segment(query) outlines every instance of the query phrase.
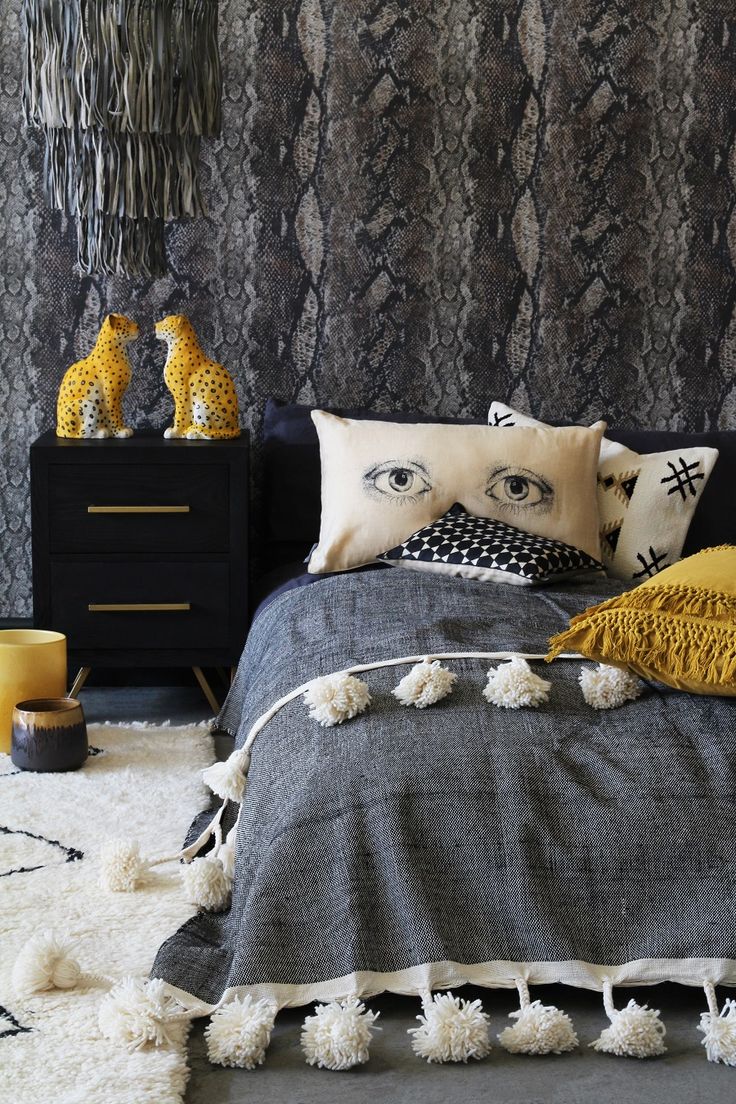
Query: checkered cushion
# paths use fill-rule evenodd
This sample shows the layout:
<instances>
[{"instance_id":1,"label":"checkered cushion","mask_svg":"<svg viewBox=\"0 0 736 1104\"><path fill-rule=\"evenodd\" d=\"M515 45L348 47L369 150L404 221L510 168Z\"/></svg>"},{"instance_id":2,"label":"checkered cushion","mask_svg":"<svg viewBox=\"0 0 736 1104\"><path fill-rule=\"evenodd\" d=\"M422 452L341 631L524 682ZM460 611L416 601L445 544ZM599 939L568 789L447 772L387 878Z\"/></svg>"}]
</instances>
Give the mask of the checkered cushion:
<instances>
[{"instance_id":1,"label":"checkered cushion","mask_svg":"<svg viewBox=\"0 0 736 1104\"><path fill-rule=\"evenodd\" d=\"M401 544L379 555L378 559L399 566L450 574L483 580L494 580L523 585L536 585L566 576L603 570L601 564L583 551L560 541L530 534L499 521L470 515L461 504L455 503L441 518L416 532Z\"/></svg>"}]
</instances>

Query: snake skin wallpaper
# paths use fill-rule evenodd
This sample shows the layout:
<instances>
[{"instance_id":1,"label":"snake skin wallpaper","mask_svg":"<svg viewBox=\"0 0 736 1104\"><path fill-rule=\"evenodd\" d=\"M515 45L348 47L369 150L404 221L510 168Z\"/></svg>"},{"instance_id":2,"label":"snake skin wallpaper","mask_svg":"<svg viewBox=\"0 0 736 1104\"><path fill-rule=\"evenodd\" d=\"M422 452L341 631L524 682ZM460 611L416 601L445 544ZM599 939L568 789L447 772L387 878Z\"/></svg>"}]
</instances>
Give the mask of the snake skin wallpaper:
<instances>
[{"instance_id":1,"label":"snake skin wallpaper","mask_svg":"<svg viewBox=\"0 0 736 1104\"><path fill-rule=\"evenodd\" d=\"M202 170L209 217L167 229L170 274L154 282L80 276L74 271L75 229L42 205L40 144L20 123L21 35L18 0L4 0L0 20L0 408L2 420L0 616L27 616L31 608L28 445L53 423L56 388L66 367L90 349L102 318L111 310L135 317L144 334L130 350L135 372L126 402L131 425L164 426L172 406L162 378L165 350L153 340L153 322L170 312L187 312L208 351L235 375L245 423L256 430L267 395L308 402L483 416L491 399L501 399L547 420L605 418L619 426L694 429L735 426L736 413L736 8L727 0L223 0L219 19L225 94L222 139L205 145Z\"/></svg>"}]
</instances>

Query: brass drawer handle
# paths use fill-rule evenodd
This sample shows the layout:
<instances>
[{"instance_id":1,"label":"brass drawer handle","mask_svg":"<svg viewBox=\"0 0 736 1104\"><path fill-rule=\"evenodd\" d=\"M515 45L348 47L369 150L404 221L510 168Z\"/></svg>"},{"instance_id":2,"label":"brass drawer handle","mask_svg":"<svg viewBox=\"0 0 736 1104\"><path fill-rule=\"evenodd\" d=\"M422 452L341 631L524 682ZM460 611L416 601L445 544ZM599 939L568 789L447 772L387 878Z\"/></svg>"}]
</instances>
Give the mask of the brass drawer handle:
<instances>
[{"instance_id":1,"label":"brass drawer handle","mask_svg":"<svg viewBox=\"0 0 736 1104\"><path fill-rule=\"evenodd\" d=\"M184 603L94 603L88 605L88 612L155 612L188 611L192 608L189 602Z\"/></svg>"},{"instance_id":2,"label":"brass drawer handle","mask_svg":"<svg viewBox=\"0 0 736 1104\"><path fill-rule=\"evenodd\" d=\"M190 512L190 505L122 505L118 506L94 505L88 505L87 510L88 514L184 514Z\"/></svg>"}]
</instances>

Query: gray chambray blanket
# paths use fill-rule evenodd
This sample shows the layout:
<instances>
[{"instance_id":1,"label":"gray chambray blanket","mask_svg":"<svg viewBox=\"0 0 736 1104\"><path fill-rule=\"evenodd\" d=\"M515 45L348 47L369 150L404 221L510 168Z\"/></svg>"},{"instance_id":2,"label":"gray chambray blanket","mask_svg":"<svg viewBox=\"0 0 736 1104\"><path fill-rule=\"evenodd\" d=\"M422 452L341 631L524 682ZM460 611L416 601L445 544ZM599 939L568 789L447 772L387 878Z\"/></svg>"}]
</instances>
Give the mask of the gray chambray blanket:
<instances>
[{"instance_id":1,"label":"gray chambray blanket","mask_svg":"<svg viewBox=\"0 0 736 1104\"><path fill-rule=\"evenodd\" d=\"M530 984L557 981L598 989L604 976L616 983L736 983L736 746L734 700L693 696L649 683L640 699L613 710L599 712L586 705L577 682L582 663L568 659L531 666L553 684L549 701L538 709L504 710L483 700L488 661L446 662L459 676L451 697L422 711L401 706L390 692L410 666L365 673L373 699L369 712L333 728L321 728L299 698L281 710L256 738L239 828L232 905L227 912L194 916L160 948L152 973L210 1005L232 990L272 996L280 1006L388 991L416 993L462 982L508 987L522 972ZM360 663L406 655L461 650L545 652L547 638L564 627L570 615L623 589L615 582L537 589L489 584L397 569L338 576L280 596L258 615L219 723L243 742L250 725L280 697L306 680Z\"/></svg>"}]
</instances>

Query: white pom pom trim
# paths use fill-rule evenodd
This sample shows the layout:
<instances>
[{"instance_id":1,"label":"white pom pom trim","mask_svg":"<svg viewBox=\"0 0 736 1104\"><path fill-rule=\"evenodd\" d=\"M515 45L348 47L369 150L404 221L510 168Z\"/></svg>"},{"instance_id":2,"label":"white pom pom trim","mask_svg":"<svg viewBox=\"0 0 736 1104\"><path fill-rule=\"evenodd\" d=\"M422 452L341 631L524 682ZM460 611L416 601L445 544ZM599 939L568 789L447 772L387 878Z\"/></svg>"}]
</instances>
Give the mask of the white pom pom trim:
<instances>
[{"instance_id":1,"label":"white pom pom trim","mask_svg":"<svg viewBox=\"0 0 736 1104\"><path fill-rule=\"evenodd\" d=\"M241 999L236 998L215 1011L205 1031L205 1036L209 1061L222 1066L242 1068L251 1070L264 1062L276 1016L277 1006L266 998L257 1000L249 993Z\"/></svg>"},{"instance_id":2,"label":"white pom pom trim","mask_svg":"<svg viewBox=\"0 0 736 1104\"><path fill-rule=\"evenodd\" d=\"M232 880L234 876L235 860L235 852L237 836L237 822L230 830L224 842L217 852L217 857L222 866L227 878Z\"/></svg>"},{"instance_id":3,"label":"white pom pom trim","mask_svg":"<svg viewBox=\"0 0 736 1104\"><path fill-rule=\"evenodd\" d=\"M182 1044L186 1029L186 1022L192 1017L167 991L164 982L159 979L142 980L129 977L122 980L104 997L99 1009L98 1020L101 1033L113 1042L126 1046L131 1052L151 1044L157 1047Z\"/></svg>"},{"instance_id":4,"label":"white pom pom trim","mask_svg":"<svg viewBox=\"0 0 736 1104\"><path fill-rule=\"evenodd\" d=\"M606 664L598 664L594 669L586 668L581 671L579 681L585 701L593 708L599 710L617 708L629 701L637 699L643 691L644 685L640 679L629 671Z\"/></svg>"},{"instance_id":5,"label":"white pom pom trim","mask_svg":"<svg viewBox=\"0 0 736 1104\"><path fill-rule=\"evenodd\" d=\"M482 1009L482 1004L480 1000L470 1002L457 997L450 993L425 994L422 1001L423 1013L416 1018L421 1026L407 1030L412 1037L412 1049L420 1057L426 1059L428 1063L466 1062L470 1059L482 1059L490 1052L489 1019Z\"/></svg>"},{"instance_id":6,"label":"white pom pom trim","mask_svg":"<svg viewBox=\"0 0 736 1104\"><path fill-rule=\"evenodd\" d=\"M72 956L72 945L67 939L50 931L34 934L24 945L15 960L12 975L13 986L18 996L24 998L39 992L55 989L71 989L77 985L81 976L81 969L78 962Z\"/></svg>"},{"instance_id":7,"label":"white pom pom trim","mask_svg":"<svg viewBox=\"0 0 736 1104\"><path fill-rule=\"evenodd\" d=\"M218 796L238 803L242 801L245 789L247 773L250 765L250 750L240 749L233 752L226 761L215 763L201 772L203 779L210 789Z\"/></svg>"},{"instance_id":8,"label":"white pom pom trim","mask_svg":"<svg viewBox=\"0 0 736 1104\"><path fill-rule=\"evenodd\" d=\"M113 839L103 843L100 854L100 883L103 888L112 892L134 892L147 868L146 862L142 859L138 842L129 840Z\"/></svg>"},{"instance_id":9,"label":"white pom pom trim","mask_svg":"<svg viewBox=\"0 0 736 1104\"><path fill-rule=\"evenodd\" d=\"M304 702L309 706L309 716L325 727L331 727L353 718L364 711L370 703L371 697L366 683L351 675L341 672L314 679L303 693Z\"/></svg>"},{"instance_id":10,"label":"white pom pom trim","mask_svg":"<svg viewBox=\"0 0 736 1104\"><path fill-rule=\"evenodd\" d=\"M414 665L408 673L398 684L392 693L402 705L423 709L441 700L450 694L458 676L442 666L438 660L425 659Z\"/></svg>"},{"instance_id":11,"label":"white pom pom trim","mask_svg":"<svg viewBox=\"0 0 736 1104\"><path fill-rule=\"evenodd\" d=\"M714 985L708 981L704 987L710 1010L702 1014L698 1030L704 1034L702 1043L705 1048L708 1061L715 1063L722 1063L729 1066L736 1066L736 1000L728 999L719 1014Z\"/></svg>"},{"instance_id":12,"label":"white pom pom trim","mask_svg":"<svg viewBox=\"0 0 736 1104\"><path fill-rule=\"evenodd\" d=\"M659 1017L659 1011L638 1004L632 999L625 1008L618 1010L613 1005L611 982L607 979L604 983L604 1006L611 1023L590 1046L598 1051L625 1057L645 1058L658 1056L666 1052L664 1041L667 1029Z\"/></svg>"},{"instance_id":13,"label":"white pom pom trim","mask_svg":"<svg viewBox=\"0 0 736 1104\"><path fill-rule=\"evenodd\" d=\"M517 1023L504 1029L498 1036L499 1043L509 1052L532 1055L559 1054L573 1050L580 1044L569 1016L556 1007L543 1005L539 1000L531 1001L526 981L519 978L517 985L520 997L520 1009L509 1014Z\"/></svg>"},{"instance_id":14,"label":"white pom pom trim","mask_svg":"<svg viewBox=\"0 0 736 1104\"><path fill-rule=\"evenodd\" d=\"M228 903L232 888L232 879L228 877L219 859L203 856L181 865L181 876L187 899L193 904L204 910L218 912L224 910Z\"/></svg>"},{"instance_id":15,"label":"white pom pom trim","mask_svg":"<svg viewBox=\"0 0 736 1104\"><path fill-rule=\"evenodd\" d=\"M372 1035L379 1013L367 1010L362 1002L355 997L347 1000L315 1005L314 1015L306 1017L301 1034L301 1045L307 1064L330 1070L346 1070L367 1062Z\"/></svg>"},{"instance_id":16,"label":"white pom pom trim","mask_svg":"<svg viewBox=\"0 0 736 1104\"><path fill-rule=\"evenodd\" d=\"M524 707L537 707L548 699L551 687L551 683L534 674L526 660L518 657L514 657L495 668L491 668L488 673L488 681L483 693L487 701L497 706L509 709L518 709Z\"/></svg>"}]
</instances>

